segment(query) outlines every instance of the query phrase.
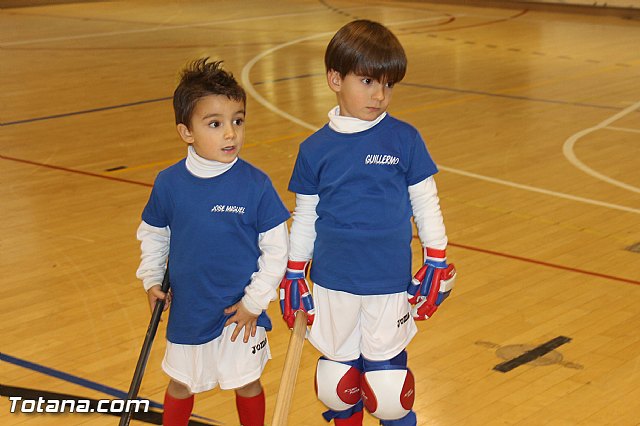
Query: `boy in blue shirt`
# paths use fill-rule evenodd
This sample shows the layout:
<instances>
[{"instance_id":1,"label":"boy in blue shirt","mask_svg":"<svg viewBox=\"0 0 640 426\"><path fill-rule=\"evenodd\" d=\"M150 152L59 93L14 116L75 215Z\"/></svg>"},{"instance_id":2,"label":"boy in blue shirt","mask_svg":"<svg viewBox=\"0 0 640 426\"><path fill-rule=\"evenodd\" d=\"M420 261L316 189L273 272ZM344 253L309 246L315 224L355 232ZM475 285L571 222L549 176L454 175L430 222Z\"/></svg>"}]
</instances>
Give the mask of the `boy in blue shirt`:
<instances>
[{"instance_id":1,"label":"boy in blue shirt","mask_svg":"<svg viewBox=\"0 0 640 426\"><path fill-rule=\"evenodd\" d=\"M329 408L323 417L339 426L361 426L363 419L363 406L385 426L416 426L416 414L411 410L415 396L413 375L407 367L406 347L418 330L413 320L424 320L433 314L452 288L455 271L446 261L447 239L433 175L438 171L420 134L414 127L387 114L394 87L405 75L407 61L403 48L395 36L380 23L358 19L346 25L337 32L327 47L325 58L328 86L335 93L339 104L329 112L329 122L301 144L288 189L296 194L296 205L290 238L291 249L285 277L281 283L281 304L285 320L291 328L297 310L308 310L309 340L323 355L318 362L316 380L318 398ZM412 281L411 268L412 215L425 251L425 263ZM304 278L307 263L312 259L310 277L314 283L312 301Z\"/></svg>"},{"instance_id":2,"label":"boy in blue shirt","mask_svg":"<svg viewBox=\"0 0 640 426\"><path fill-rule=\"evenodd\" d=\"M270 355L266 332L271 329L271 323L265 312L285 269L288 250L287 220L290 216L267 175L238 157L244 141L246 94L233 77L221 68L221 62L209 62L206 58L195 61L183 71L181 81L175 91L173 101L178 134L188 146L187 157L159 173L144 211L137 235L141 243L141 262L136 275L142 280L152 308L158 299L167 299L171 304L167 328L167 347L162 367L171 378L165 395L163 421L164 426L187 426L194 402L194 394L215 388L234 389L240 422L244 426L264 426L265 396L259 379ZM171 289L168 295L159 289L168 259Z\"/></svg>"}]
</instances>

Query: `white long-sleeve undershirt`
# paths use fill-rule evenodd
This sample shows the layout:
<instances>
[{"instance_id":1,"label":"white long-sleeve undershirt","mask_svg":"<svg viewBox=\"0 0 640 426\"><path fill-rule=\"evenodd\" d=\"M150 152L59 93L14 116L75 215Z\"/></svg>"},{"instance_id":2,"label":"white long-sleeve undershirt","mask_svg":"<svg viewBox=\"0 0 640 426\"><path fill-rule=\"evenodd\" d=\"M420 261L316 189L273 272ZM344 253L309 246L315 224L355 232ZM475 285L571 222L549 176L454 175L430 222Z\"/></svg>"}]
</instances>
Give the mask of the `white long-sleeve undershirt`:
<instances>
[{"instance_id":1,"label":"white long-sleeve undershirt","mask_svg":"<svg viewBox=\"0 0 640 426\"><path fill-rule=\"evenodd\" d=\"M318 217L316 211L316 207L319 202L319 195L310 195L296 194L296 206L293 213L293 221L291 226L289 259L295 261L307 261L311 259L313 255L314 246L316 235L315 226L315 222Z\"/></svg>"},{"instance_id":2,"label":"white long-sleeve undershirt","mask_svg":"<svg viewBox=\"0 0 640 426\"><path fill-rule=\"evenodd\" d=\"M268 307L270 301L275 300L277 294L276 289L285 271L289 248L288 232L286 222L283 223L263 233L259 233L258 243L261 254L258 260L258 271L252 275L250 284L246 287L242 302L246 309L255 315L259 314ZM142 221L137 232L137 237L141 242L141 261L136 276L143 281L143 285L146 291L153 286L161 284L163 277L169 252L170 232L169 227L160 228L152 226ZM217 176L229 170L235 162L229 163L223 163L207 160L197 155L190 144L185 165L191 174L201 178L209 178Z\"/></svg>"},{"instance_id":3,"label":"white long-sleeve undershirt","mask_svg":"<svg viewBox=\"0 0 640 426\"><path fill-rule=\"evenodd\" d=\"M442 250L446 249L448 241L439 202L437 189L434 177L430 176L424 180L414 185L408 186L410 200L413 212L413 216L418 232L418 236L423 247L428 247Z\"/></svg>"}]
</instances>

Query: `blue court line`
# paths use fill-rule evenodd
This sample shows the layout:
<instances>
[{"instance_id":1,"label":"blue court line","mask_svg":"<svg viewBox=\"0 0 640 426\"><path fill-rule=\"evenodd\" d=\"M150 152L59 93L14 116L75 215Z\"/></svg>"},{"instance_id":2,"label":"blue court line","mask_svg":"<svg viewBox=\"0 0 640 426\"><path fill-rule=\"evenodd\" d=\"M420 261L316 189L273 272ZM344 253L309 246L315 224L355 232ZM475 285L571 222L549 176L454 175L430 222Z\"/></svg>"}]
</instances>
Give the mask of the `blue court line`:
<instances>
[{"instance_id":1,"label":"blue court line","mask_svg":"<svg viewBox=\"0 0 640 426\"><path fill-rule=\"evenodd\" d=\"M511 95L495 93L466 89L462 89L404 82L402 82L398 85L420 88L460 93L481 95L482 96L495 97L536 102L550 103L554 104L614 110L620 110L619 106L614 106L548 99L542 98L538 98L516 95ZM79 115L123 108L170 100L173 97L163 97L161 98L151 99L117 105L102 107L91 109L53 115L13 121L7 122L0 122L0 127L5 126L16 125ZM300 75L287 77L253 83L256 86L268 83L275 83L320 76L325 74L304 74Z\"/></svg>"},{"instance_id":2,"label":"blue court line","mask_svg":"<svg viewBox=\"0 0 640 426\"><path fill-rule=\"evenodd\" d=\"M0 126L5 126L29 123L38 121L42 121L85 114L110 110L158 102L164 101L173 99L171 97L164 97L162 98L152 99L128 103L85 110L39 117L8 122L0 122Z\"/></svg>"},{"instance_id":3,"label":"blue court line","mask_svg":"<svg viewBox=\"0 0 640 426\"><path fill-rule=\"evenodd\" d=\"M104 385L88 380L57 370L41 365L37 364L8 355L4 353L0 353L0 360L53 377L58 378L64 381L76 384L89 389L95 390L119 399L127 399L127 393L115 388ZM155 408L162 408L162 404L156 402L150 401L150 405Z\"/></svg>"},{"instance_id":4,"label":"blue court line","mask_svg":"<svg viewBox=\"0 0 640 426\"><path fill-rule=\"evenodd\" d=\"M0 360L9 363L53 377L90 389L112 396L118 399L127 399L127 393L115 388L104 385L48 367L11 356L4 353L0 353ZM150 400L150 406L154 408L163 409L163 404ZM213 422L218 422L209 418L193 414L194 417Z\"/></svg>"},{"instance_id":5,"label":"blue court line","mask_svg":"<svg viewBox=\"0 0 640 426\"><path fill-rule=\"evenodd\" d=\"M468 94L474 94L483 96L503 98L536 102L550 103L564 105L604 109L615 110L620 110L621 107L586 103L540 98L536 98L518 95L511 95L466 89L461 89L423 84L401 82L400 85L421 88Z\"/></svg>"},{"instance_id":6,"label":"blue court line","mask_svg":"<svg viewBox=\"0 0 640 426\"><path fill-rule=\"evenodd\" d=\"M261 85L265 84L270 83L275 83L300 79L312 77L316 77L325 76L325 74L323 73L316 73L312 74L305 74L280 78L256 82L252 84L255 86Z\"/></svg>"},{"instance_id":7,"label":"blue court line","mask_svg":"<svg viewBox=\"0 0 640 426\"><path fill-rule=\"evenodd\" d=\"M401 82L397 85L428 89L446 91L455 93L474 94L491 97L496 97L536 102L552 103L556 104L596 108L602 109L619 110L620 108L616 106L612 106L596 104L585 103L530 97L518 95L511 95L496 93L465 89L461 89L423 84L405 82ZM319 73L314 74L306 74L263 81L254 83L254 86L262 85L268 83L275 83L299 79L324 76L325 74Z\"/></svg>"}]
</instances>

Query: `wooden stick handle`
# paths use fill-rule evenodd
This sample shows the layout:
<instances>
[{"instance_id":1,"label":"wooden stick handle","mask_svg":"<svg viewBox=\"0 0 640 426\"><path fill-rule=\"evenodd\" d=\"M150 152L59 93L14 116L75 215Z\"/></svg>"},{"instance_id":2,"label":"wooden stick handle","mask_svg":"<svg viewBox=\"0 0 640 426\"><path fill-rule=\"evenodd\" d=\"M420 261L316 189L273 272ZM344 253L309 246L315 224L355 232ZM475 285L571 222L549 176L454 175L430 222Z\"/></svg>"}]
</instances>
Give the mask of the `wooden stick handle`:
<instances>
[{"instance_id":1,"label":"wooden stick handle","mask_svg":"<svg viewBox=\"0 0 640 426\"><path fill-rule=\"evenodd\" d=\"M297 311L294 326L290 338L276 401L272 426L287 426L290 408L293 398L295 386L301 358L302 351L305 339L307 320L307 314L303 311Z\"/></svg>"}]
</instances>

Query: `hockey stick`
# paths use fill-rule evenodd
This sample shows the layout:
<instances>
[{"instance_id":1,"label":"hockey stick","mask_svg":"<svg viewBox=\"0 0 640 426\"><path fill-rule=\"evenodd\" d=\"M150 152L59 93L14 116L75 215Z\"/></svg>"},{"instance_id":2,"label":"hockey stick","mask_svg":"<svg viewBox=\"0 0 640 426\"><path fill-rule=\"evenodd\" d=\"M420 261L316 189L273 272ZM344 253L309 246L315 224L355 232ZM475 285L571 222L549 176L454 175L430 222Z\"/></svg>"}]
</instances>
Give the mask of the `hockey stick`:
<instances>
[{"instance_id":1,"label":"hockey stick","mask_svg":"<svg viewBox=\"0 0 640 426\"><path fill-rule=\"evenodd\" d=\"M272 426L287 426L290 407L292 401L303 347L305 339L307 320L307 314L303 311L297 311L294 326L290 338L276 401Z\"/></svg>"},{"instance_id":2,"label":"hockey stick","mask_svg":"<svg viewBox=\"0 0 640 426\"><path fill-rule=\"evenodd\" d=\"M127 396L127 400L132 400L137 398L146 366L161 317L165 304L165 299L157 300L155 305L138 360L132 381ZM130 404L128 411L122 413L119 424L119 426L128 426L132 418L134 404ZM167 266L161 288L164 293L168 292L170 286L169 279L169 270Z\"/></svg>"}]
</instances>

